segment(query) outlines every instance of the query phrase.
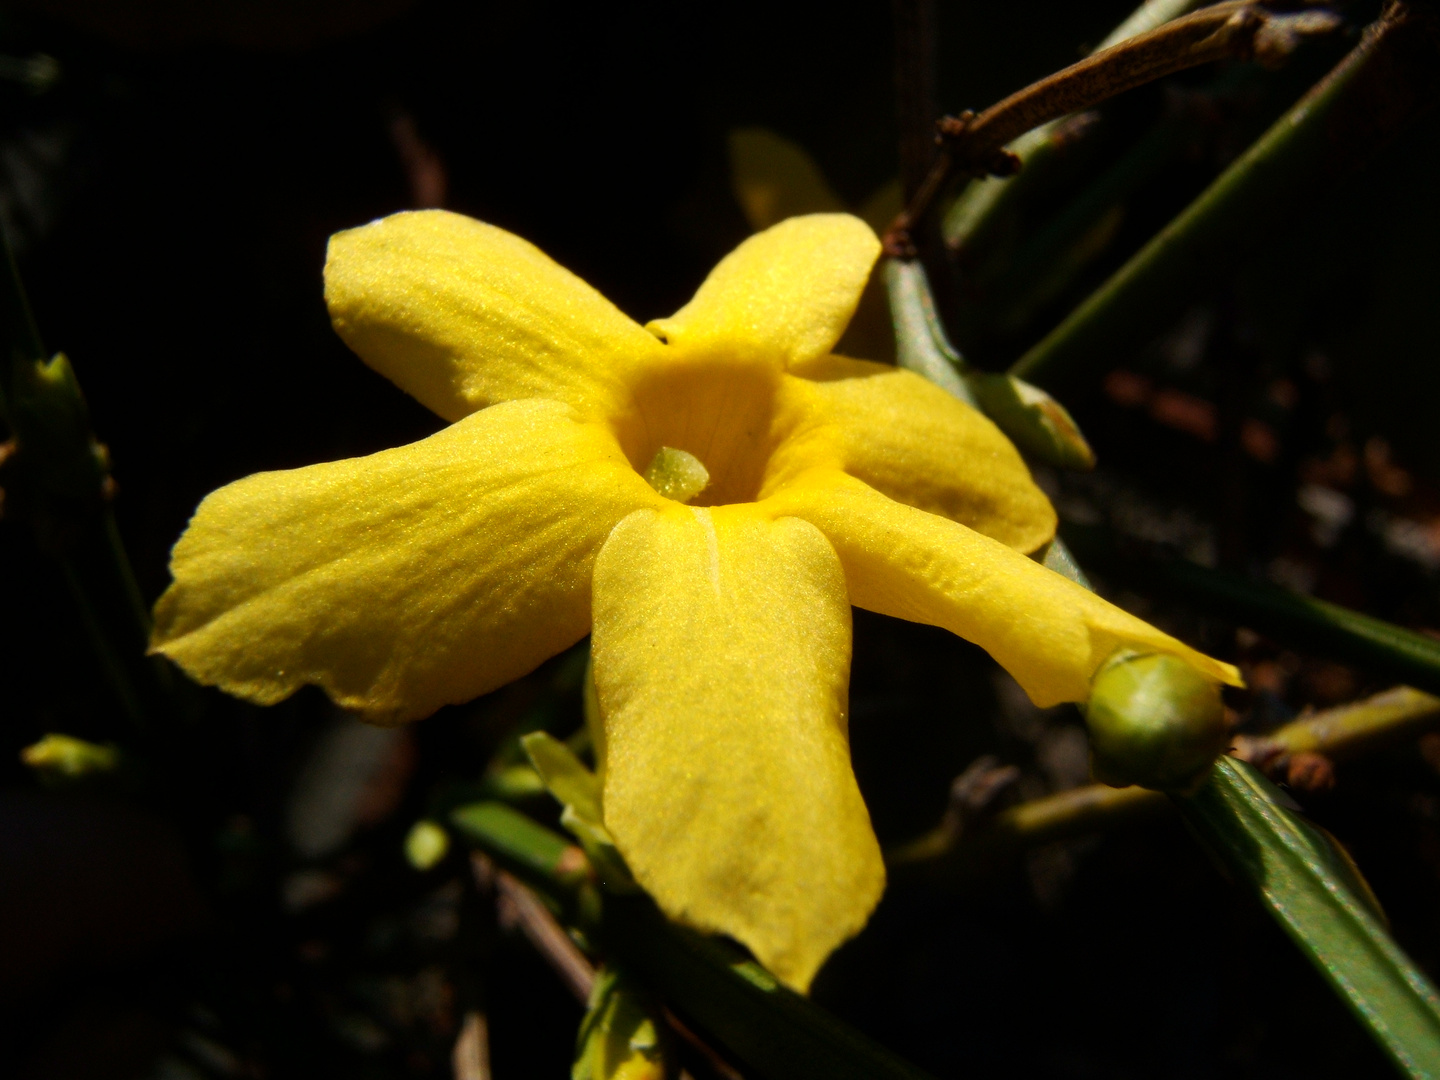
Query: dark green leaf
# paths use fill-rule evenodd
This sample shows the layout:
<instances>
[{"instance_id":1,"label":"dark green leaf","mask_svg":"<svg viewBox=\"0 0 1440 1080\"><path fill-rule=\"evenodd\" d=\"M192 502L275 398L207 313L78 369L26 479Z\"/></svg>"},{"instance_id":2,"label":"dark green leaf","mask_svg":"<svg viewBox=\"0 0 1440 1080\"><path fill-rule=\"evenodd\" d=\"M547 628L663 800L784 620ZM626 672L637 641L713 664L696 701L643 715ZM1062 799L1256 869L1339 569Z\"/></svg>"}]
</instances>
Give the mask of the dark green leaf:
<instances>
[{"instance_id":1,"label":"dark green leaf","mask_svg":"<svg viewBox=\"0 0 1440 1080\"><path fill-rule=\"evenodd\" d=\"M1255 889L1273 916L1404 1073L1416 1077L1440 1077L1440 1001L1433 986L1388 935L1348 857L1338 850L1329 836L1286 806L1286 797L1257 770L1236 758L1222 757L1204 786L1194 796L1171 796L1190 826L1242 882Z\"/></svg>"}]
</instances>

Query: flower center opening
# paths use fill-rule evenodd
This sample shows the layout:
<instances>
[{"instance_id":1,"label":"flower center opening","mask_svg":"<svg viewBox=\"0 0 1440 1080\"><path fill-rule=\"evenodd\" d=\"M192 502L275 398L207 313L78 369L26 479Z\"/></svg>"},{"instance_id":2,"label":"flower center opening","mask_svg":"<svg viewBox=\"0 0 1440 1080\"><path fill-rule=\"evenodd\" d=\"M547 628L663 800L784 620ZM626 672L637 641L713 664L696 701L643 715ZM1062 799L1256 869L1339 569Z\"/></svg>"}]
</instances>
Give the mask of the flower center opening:
<instances>
[{"instance_id":1,"label":"flower center opening","mask_svg":"<svg viewBox=\"0 0 1440 1080\"><path fill-rule=\"evenodd\" d=\"M758 496L772 452L779 441L775 407L780 375L772 365L744 364L729 358L718 360L688 358L652 375L634 388L633 409L615 422L615 431L631 465L663 496L700 507L755 501Z\"/></svg>"}]
</instances>

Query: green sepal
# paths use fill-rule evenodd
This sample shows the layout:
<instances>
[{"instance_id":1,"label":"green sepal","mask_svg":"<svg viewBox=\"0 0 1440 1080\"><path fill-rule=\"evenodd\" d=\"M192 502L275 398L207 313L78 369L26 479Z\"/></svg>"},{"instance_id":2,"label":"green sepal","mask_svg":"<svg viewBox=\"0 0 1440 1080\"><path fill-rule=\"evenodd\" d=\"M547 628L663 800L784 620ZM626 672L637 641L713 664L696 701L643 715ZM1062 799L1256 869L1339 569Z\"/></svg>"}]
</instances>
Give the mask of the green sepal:
<instances>
[{"instance_id":1,"label":"green sepal","mask_svg":"<svg viewBox=\"0 0 1440 1080\"><path fill-rule=\"evenodd\" d=\"M1089 579L1077 562L1064 541L1057 534L1045 548L1039 559L1045 567L1075 582L1093 593L1094 588Z\"/></svg>"},{"instance_id":2,"label":"green sepal","mask_svg":"<svg viewBox=\"0 0 1440 1080\"><path fill-rule=\"evenodd\" d=\"M521 745L544 786L555 798L582 820L602 827L601 787L598 779L565 744L542 730L522 735Z\"/></svg>"},{"instance_id":3,"label":"green sepal","mask_svg":"<svg viewBox=\"0 0 1440 1080\"><path fill-rule=\"evenodd\" d=\"M1440 1077L1440 999L1435 988L1388 935L1369 889L1353 863L1323 830L1311 824L1287 805L1288 798L1254 767L1233 757L1222 757L1194 796L1170 796L1190 827L1240 881L1257 892L1271 914L1406 1076Z\"/></svg>"},{"instance_id":4,"label":"green sepal","mask_svg":"<svg viewBox=\"0 0 1440 1080\"><path fill-rule=\"evenodd\" d=\"M1049 394L1013 376L972 371L949 340L936 309L926 270L918 260L888 259L884 269L896 339L897 365L923 377L985 414L1025 453L1037 461L1065 468L1086 470L1094 467L1095 455L1069 413Z\"/></svg>"},{"instance_id":5,"label":"green sepal","mask_svg":"<svg viewBox=\"0 0 1440 1080\"><path fill-rule=\"evenodd\" d=\"M1012 375L977 373L969 374L968 381L974 398L983 412L1026 454L1035 460L1058 467L1077 470L1088 470L1094 467L1095 455L1074 420L1063 406L1046 392Z\"/></svg>"},{"instance_id":6,"label":"green sepal","mask_svg":"<svg viewBox=\"0 0 1440 1080\"><path fill-rule=\"evenodd\" d=\"M560 823L576 837L593 865L602 885L612 892L631 892L638 889L603 822L601 782L598 777L586 767L568 746L542 730L522 736L521 743L545 787L564 807Z\"/></svg>"},{"instance_id":7,"label":"green sepal","mask_svg":"<svg viewBox=\"0 0 1440 1080\"><path fill-rule=\"evenodd\" d=\"M666 1038L666 1029L653 998L620 969L607 965L599 969L585 1016L578 1033L572 1080L657 1080L674 1075L673 1057Z\"/></svg>"},{"instance_id":8,"label":"green sepal","mask_svg":"<svg viewBox=\"0 0 1440 1080\"><path fill-rule=\"evenodd\" d=\"M545 784L533 767L528 764L513 764L495 769L487 773L480 782L478 793L485 798L499 799L503 801L521 801L546 792Z\"/></svg>"}]
</instances>

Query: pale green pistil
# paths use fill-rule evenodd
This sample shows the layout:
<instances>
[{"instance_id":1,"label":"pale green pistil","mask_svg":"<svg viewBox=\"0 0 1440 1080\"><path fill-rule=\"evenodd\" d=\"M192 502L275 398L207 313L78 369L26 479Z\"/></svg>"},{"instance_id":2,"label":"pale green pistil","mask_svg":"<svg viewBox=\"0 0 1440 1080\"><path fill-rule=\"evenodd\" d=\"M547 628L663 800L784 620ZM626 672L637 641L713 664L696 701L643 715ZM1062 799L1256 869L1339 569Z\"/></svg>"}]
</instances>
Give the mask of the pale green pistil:
<instances>
[{"instance_id":1,"label":"pale green pistil","mask_svg":"<svg viewBox=\"0 0 1440 1080\"><path fill-rule=\"evenodd\" d=\"M669 447L661 447L645 471L645 479L660 495L683 504L688 503L702 492L709 484L709 473L699 459L687 452Z\"/></svg>"}]
</instances>

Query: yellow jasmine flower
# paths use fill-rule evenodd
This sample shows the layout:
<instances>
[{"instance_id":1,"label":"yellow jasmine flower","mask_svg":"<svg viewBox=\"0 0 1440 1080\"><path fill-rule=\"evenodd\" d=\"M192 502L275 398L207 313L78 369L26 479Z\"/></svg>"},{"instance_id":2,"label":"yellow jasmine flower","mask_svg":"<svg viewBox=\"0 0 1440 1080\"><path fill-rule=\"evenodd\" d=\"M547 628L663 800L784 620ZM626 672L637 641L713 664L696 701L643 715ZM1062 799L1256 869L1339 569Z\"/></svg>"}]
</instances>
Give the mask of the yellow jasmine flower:
<instances>
[{"instance_id":1,"label":"yellow jasmine flower","mask_svg":"<svg viewBox=\"0 0 1440 1080\"><path fill-rule=\"evenodd\" d=\"M1236 674L1027 558L1053 536L1055 514L1011 445L986 418L910 372L832 354L880 251L871 228L843 213L791 218L749 239L721 262L680 312L642 327L533 246L502 230L449 212L399 213L331 238L325 294L337 332L369 364L451 423L425 441L362 458L246 477L206 497L172 554L173 583L157 604L153 647L198 679L258 703L275 703L309 683L375 723L406 722L496 689L592 632L605 823L636 878L673 918L739 939L788 985L804 990L829 952L863 925L884 887L882 858L850 767L846 713L852 605L945 627L987 649L1041 705L1085 699L1092 673L1117 646L1176 654L1213 678L1235 683ZM643 476L655 461L681 499L709 479L689 506L659 493Z\"/></svg>"}]
</instances>

